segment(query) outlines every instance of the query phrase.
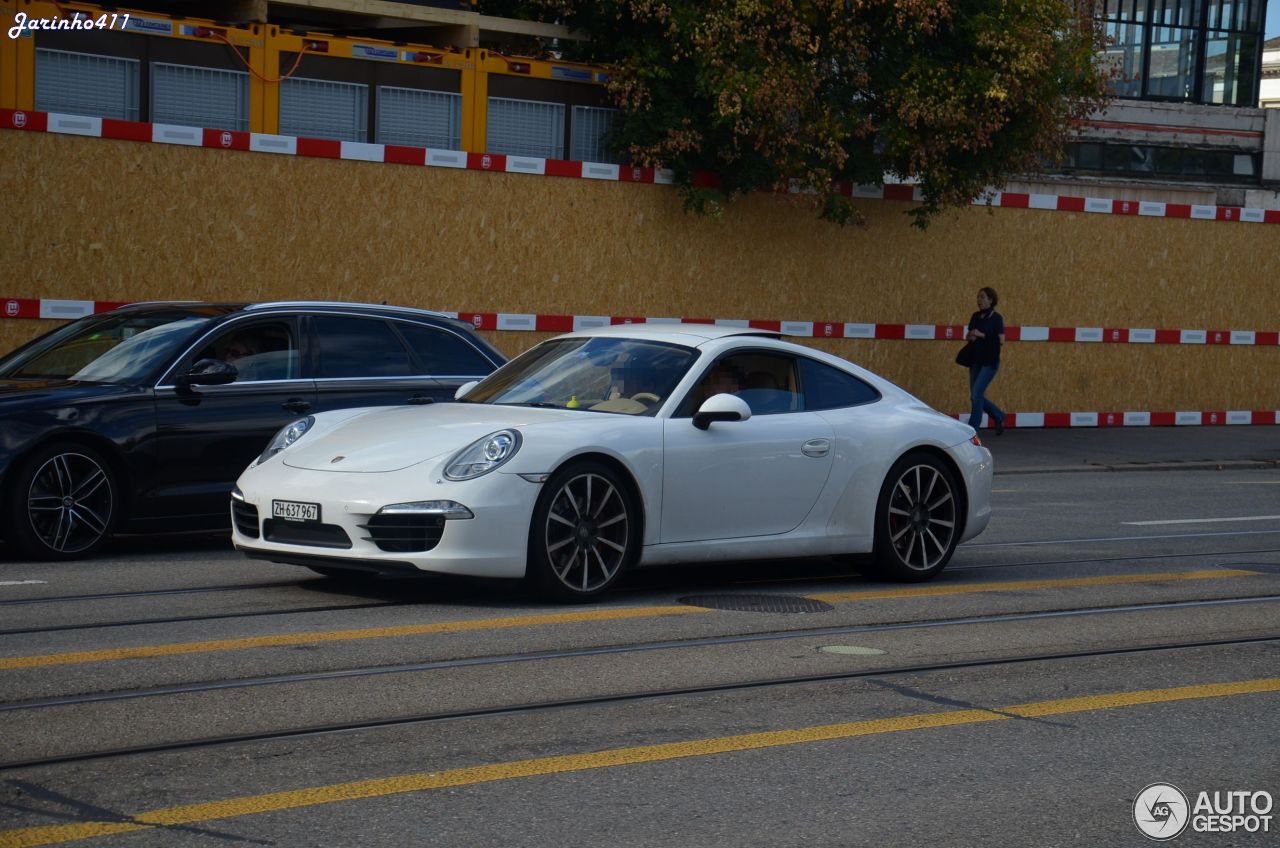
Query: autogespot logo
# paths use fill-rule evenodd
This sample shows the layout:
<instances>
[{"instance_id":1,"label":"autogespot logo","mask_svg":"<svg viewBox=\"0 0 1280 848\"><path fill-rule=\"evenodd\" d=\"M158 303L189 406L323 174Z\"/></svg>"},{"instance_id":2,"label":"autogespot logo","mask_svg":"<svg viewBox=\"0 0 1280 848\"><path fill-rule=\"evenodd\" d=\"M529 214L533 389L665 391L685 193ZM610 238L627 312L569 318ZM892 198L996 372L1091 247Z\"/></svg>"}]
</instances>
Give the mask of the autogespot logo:
<instances>
[{"instance_id":1,"label":"autogespot logo","mask_svg":"<svg viewBox=\"0 0 1280 848\"><path fill-rule=\"evenodd\" d=\"M1187 826L1189 819L1189 807L1186 795L1174 785L1163 783L1154 783L1144 788L1135 799L1133 807L1133 820L1144 836L1157 841L1166 841L1179 836Z\"/></svg>"}]
</instances>

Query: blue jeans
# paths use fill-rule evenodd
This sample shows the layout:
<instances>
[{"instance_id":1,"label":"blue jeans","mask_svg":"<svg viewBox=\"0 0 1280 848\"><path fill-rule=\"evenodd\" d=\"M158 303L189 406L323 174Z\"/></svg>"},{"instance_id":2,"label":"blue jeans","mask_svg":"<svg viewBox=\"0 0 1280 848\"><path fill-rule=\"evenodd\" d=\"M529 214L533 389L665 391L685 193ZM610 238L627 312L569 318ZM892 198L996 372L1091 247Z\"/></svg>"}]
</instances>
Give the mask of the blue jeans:
<instances>
[{"instance_id":1,"label":"blue jeans","mask_svg":"<svg viewBox=\"0 0 1280 848\"><path fill-rule=\"evenodd\" d=\"M990 416L993 421L1003 421L1006 414L994 403L985 397L985 393L990 384L997 374L999 366L983 366L975 365L969 367L970 382L971 412L968 422L975 430L979 428L984 412Z\"/></svg>"}]
</instances>

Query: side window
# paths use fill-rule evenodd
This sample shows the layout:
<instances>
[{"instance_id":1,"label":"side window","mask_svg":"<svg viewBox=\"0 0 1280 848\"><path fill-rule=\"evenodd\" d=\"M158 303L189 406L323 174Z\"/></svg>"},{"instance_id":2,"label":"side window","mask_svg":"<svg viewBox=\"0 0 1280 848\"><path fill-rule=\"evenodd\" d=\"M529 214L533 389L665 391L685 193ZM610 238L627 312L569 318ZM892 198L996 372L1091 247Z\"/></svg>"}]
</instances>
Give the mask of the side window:
<instances>
[{"instance_id":1,"label":"side window","mask_svg":"<svg viewBox=\"0 0 1280 848\"><path fill-rule=\"evenodd\" d=\"M313 320L318 350L318 366L316 376L320 379L411 376L413 372L409 354L391 327L382 319L339 316L315 316Z\"/></svg>"},{"instance_id":2,"label":"side window","mask_svg":"<svg viewBox=\"0 0 1280 848\"><path fill-rule=\"evenodd\" d=\"M300 378L300 357L292 322L276 321L239 326L220 335L196 355L198 359L211 358L220 359L236 367L238 372L237 383L295 379Z\"/></svg>"},{"instance_id":3,"label":"side window","mask_svg":"<svg viewBox=\"0 0 1280 848\"><path fill-rule=\"evenodd\" d=\"M867 403L880 399L880 394L876 389L854 376L814 360L802 358L800 362L804 389L805 409L820 410L853 406Z\"/></svg>"},{"instance_id":4,"label":"side window","mask_svg":"<svg viewBox=\"0 0 1280 848\"><path fill-rule=\"evenodd\" d=\"M448 331L405 322L397 322L396 326L425 368L425 374L449 377L460 376L475 377L487 375L494 370L494 365L467 341Z\"/></svg>"},{"instance_id":5,"label":"side window","mask_svg":"<svg viewBox=\"0 0 1280 848\"><path fill-rule=\"evenodd\" d=\"M799 393L794 357L762 352L744 352L721 358L712 365L693 389L680 410L679 416L692 416L706 399L716 394L725 393L733 394L747 402L753 415L766 415L805 410L804 397Z\"/></svg>"}]
</instances>

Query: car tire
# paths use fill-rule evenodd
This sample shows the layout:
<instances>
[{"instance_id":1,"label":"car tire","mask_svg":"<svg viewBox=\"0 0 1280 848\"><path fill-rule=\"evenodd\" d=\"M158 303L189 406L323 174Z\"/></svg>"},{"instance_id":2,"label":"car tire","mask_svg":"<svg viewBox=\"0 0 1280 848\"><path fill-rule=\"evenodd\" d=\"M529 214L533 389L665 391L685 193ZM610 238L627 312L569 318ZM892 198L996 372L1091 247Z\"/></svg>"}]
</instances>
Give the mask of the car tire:
<instances>
[{"instance_id":1,"label":"car tire","mask_svg":"<svg viewBox=\"0 0 1280 848\"><path fill-rule=\"evenodd\" d=\"M13 480L9 517L13 542L21 553L33 559L55 561L88 557L100 550L111 537L119 517L120 496L115 475L109 462L98 451L80 444L60 442L41 447L20 462Z\"/></svg>"},{"instance_id":2,"label":"car tire","mask_svg":"<svg viewBox=\"0 0 1280 848\"><path fill-rule=\"evenodd\" d=\"M546 482L535 506L530 532L526 576L536 592L546 599L563 602L586 602L607 592L638 558L640 543L640 513L630 490L618 472L603 463L583 460L564 466Z\"/></svg>"},{"instance_id":3,"label":"car tire","mask_svg":"<svg viewBox=\"0 0 1280 848\"><path fill-rule=\"evenodd\" d=\"M955 475L942 460L929 453L917 451L903 456L891 468L881 488L876 506L874 554L870 569L875 575L900 582L921 582L931 579L943 570L954 552L962 526L960 491Z\"/></svg>"}]
</instances>

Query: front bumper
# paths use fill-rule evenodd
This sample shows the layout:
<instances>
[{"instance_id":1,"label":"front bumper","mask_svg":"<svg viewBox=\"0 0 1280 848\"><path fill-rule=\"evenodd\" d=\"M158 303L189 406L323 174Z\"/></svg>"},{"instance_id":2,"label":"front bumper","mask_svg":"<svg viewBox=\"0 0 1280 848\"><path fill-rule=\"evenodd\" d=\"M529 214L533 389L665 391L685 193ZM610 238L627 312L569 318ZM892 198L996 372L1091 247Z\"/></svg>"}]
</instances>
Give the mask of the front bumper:
<instances>
[{"instance_id":1,"label":"front bumper","mask_svg":"<svg viewBox=\"0 0 1280 848\"><path fill-rule=\"evenodd\" d=\"M531 483L516 474L497 471L469 481L456 482L434 479L419 467L384 473L329 472L288 468L278 460L248 469L237 483L241 499L232 503L232 543L251 558L337 569L403 574L418 571L513 579L524 576L531 516L542 484ZM380 509L390 504L447 499L466 506L475 517L443 520L435 544L427 550L382 549L368 526ZM311 524L272 518L273 499L319 504L320 520Z\"/></svg>"}]
</instances>

